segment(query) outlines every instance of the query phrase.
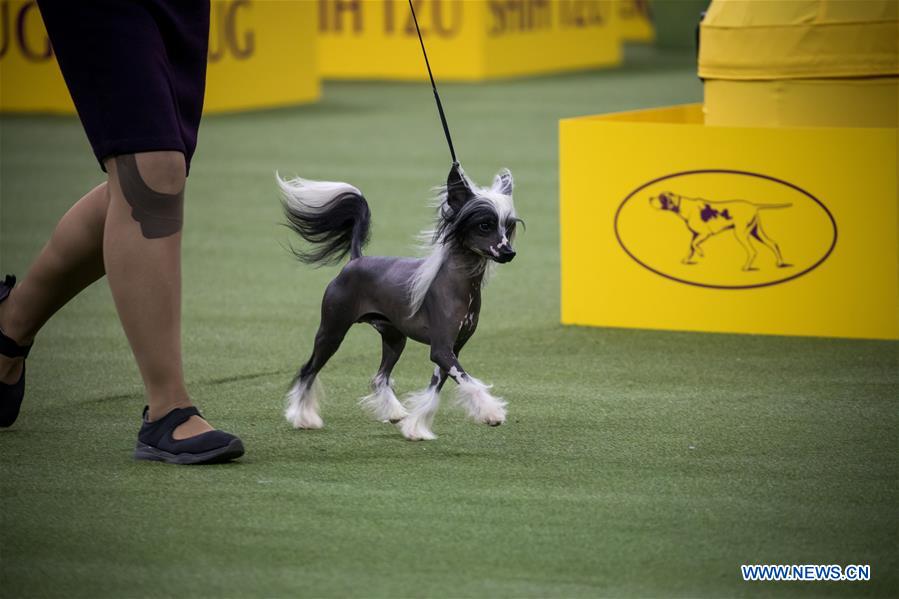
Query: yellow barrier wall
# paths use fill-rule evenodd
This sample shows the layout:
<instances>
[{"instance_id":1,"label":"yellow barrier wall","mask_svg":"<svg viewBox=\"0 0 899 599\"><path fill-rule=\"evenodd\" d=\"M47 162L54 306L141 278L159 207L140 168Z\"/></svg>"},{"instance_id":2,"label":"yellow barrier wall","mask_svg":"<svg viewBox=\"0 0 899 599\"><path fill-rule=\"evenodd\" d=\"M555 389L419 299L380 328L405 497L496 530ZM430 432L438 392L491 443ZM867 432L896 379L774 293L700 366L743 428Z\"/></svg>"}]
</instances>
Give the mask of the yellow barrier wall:
<instances>
[{"instance_id":1,"label":"yellow barrier wall","mask_svg":"<svg viewBox=\"0 0 899 599\"><path fill-rule=\"evenodd\" d=\"M284 2L241 0L215 0L212 4L209 59L205 112L229 111L296 104L314 101L320 97L315 38L317 7L314 2ZM55 60L35 1L0 0L0 111L74 113L74 109Z\"/></svg>"},{"instance_id":2,"label":"yellow barrier wall","mask_svg":"<svg viewBox=\"0 0 899 599\"><path fill-rule=\"evenodd\" d=\"M415 7L433 71L438 80L478 80L554 72L618 64L621 59L617 5L611 0L415 0ZM428 78L407 0L319 0L319 49L321 74L327 78L420 80Z\"/></svg>"},{"instance_id":3,"label":"yellow barrier wall","mask_svg":"<svg viewBox=\"0 0 899 599\"><path fill-rule=\"evenodd\" d=\"M75 111L56 62L37 5L35 1L0 0L0 89L0 111L71 113Z\"/></svg>"},{"instance_id":4,"label":"yellow barrier wall","mask_svg":"<svg viewBox=\"0 0 899 599\"><path fill-rule=\"evenodd\" d=\"M204 110L208 112L230 111L301 104L319 100L320 94L316 37L316 24L317 13L315 3L308 0L297 1L247 0L215 0L212 4L209 58L207 77L207 93Z\"/></svg>"},{"instance_id":5,"label":"yellow barrier wall","mask_svg":"<svg viewBox=\"0 0 899 599\"><path fill-rule=\"evenodd\" d=\"M899 191L897 187L897 129L879 128L766 128L704 127L700 104L656 110L563 120L560 124L562 323L567 324L724 332L899 339ZM701 241L697 250L690 251L693 240Z\"/></svg>"}]
</instances>

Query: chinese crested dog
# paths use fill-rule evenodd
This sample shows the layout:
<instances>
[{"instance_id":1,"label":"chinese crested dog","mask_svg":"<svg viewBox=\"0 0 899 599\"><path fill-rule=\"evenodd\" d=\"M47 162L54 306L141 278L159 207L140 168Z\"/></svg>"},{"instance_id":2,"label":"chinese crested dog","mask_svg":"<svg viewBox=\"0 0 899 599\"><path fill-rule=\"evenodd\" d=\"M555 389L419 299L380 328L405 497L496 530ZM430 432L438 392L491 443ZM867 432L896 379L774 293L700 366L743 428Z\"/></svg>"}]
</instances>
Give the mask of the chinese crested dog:
<instances>
[{"instance_id":1,"label":"chinese crested dog","mask_svg":"<svg viewBox=\"0 0 899 599\"><path fill-rule=\"evenodd\" d=\"M445 187L438 188L436 226L426 234L430 252L425 258L362 256L370 231L370 209L360 190L346 183L277 178L282 194L282 203L288 226L313 246L307 251L293 250L301 261L311 264L334 264L349 256L350 260L326 288L322 302L321 322L315 338L312 355L297 373L287 394L286 419L296 428L322 428L323 422L318 411L322 391L316 376L341 343L353 323L369 323L383 339L381 364L371 383L372 392L360 401L378 420L395 422L408 440L436 439L431 427L439 404L439 393L448 376L457 384L458 400L474 420L496 427L506 420L506 402L490 393L490 387L467 373L458 360L459 353L476 330L481 304L481 287L492 262L507 263L516 255L512 243L518 222L512 199L513 178L508 170L500 171L489 188L476 187L454 162ZM428 345L435 370L426 389L408 395L404 405L395 396L390 375L409 338Z\"/></svg>"}]
</instances>

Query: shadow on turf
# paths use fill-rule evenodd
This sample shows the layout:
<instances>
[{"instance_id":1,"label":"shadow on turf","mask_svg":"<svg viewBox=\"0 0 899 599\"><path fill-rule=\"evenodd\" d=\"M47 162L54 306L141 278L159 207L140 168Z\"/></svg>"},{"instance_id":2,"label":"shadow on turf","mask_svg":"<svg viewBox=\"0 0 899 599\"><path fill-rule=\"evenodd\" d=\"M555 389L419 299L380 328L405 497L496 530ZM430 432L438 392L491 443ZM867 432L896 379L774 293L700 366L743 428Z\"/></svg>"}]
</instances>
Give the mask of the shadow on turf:
<instances>
[{"instance_id":1,"label":"shadow on turf","mask_svg":"<svg viewBox=\"0 0 899 599\"><path fill-rule=\"evenodd\" d=\"M288 374L291 371L283 370L276 370L250 373L197 381L190 383L197 385L209 385L213 386L226 384L234 382L250 380L271 376ZM91 398L79 401L74 403L81 405L89 404L128 400L140 399L144 396L142 391L135 392L118 393Z\"/></svg>"},{"instance_id":2,"label":"shadow on turf","mask_svg":"<svg viewBox=\"0 0 899 599\"><path fill-rule=\"evenodd\" d=\"M386 460L396 463L423 463L428 462L443 463L455 459L467 461L474 459L483 459L486 464L496 460L496 454L492 452L461 451L457 448L437 448L432 445L410 442L405 442L397 446L407 448L412 447L420 449L414 453L395 451L396 446L385 446L386 451L372 451L372 447L367 447L363 453L356 449L338 452L322 448L311 449L306 447L302 452L290 452L289 456L282 452L266 456L266 462L273 463L288 461L293 467L307 463L316 465L329 464L364 464L368 463L383 464Z\"/></svg>"}]
</instances>

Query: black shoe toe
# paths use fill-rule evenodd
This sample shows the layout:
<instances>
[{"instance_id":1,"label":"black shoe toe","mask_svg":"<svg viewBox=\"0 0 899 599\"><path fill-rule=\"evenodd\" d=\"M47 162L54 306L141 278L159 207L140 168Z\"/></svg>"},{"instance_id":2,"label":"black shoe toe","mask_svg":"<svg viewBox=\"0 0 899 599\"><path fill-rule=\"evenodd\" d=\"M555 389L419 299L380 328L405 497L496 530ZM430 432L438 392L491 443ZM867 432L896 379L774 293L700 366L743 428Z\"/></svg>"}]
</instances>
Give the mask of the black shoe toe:
<instances>
[{"instance_id":1,"label":"black shoe toe","mask_svg":"<svg viewBox=\"0 0 899 599\"><path fill-rule=\"evenodd\" d=\"M160 461L175 464L206 464L227 462L241 457L245 451L241 440L235 435L219 430L214 430L181 440L175 439L172 434L175 429L194 415L202 417L195 407L177 408L158 420L149 423L146 418L148 409L144 408L144 417L134 455L135 459L141 460Z\"/></svg>"}]
</instances>

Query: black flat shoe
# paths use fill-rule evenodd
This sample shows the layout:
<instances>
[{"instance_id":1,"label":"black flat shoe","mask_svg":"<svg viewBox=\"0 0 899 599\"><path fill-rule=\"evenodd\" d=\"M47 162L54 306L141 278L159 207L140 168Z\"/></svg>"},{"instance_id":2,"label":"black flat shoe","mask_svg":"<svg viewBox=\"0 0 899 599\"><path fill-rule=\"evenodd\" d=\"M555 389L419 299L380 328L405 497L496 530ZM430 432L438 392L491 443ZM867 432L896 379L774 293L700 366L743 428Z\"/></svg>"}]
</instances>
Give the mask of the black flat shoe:
<instances>
[{"instance_id":1,"label":"black flat shoe","mask_svg":"<svg viewBox=\"0 0 899 599\"><path fill-rule=\"evenodd\" d=\"M177 440L172 437L173 431L192 416L201 416L196 407L176 408L158 420L151 422L147 421L148 407L144 407L143 422L140 430L134 456L138 460L161 461L174 464L203 464L227 462L238 458L244 454L244 448L240 439L234 435L218 430L210 431L187 439Z\"/></svg>"},{"instance_id":2,"label":"black flat shoe","mask_svg":"<svg viewBox=\"0 0 899 599\"><path fill-rule=\"evenodd\" d=\"M25 368L24 359L28 356L32 345L22 346L7 336L0 329L0 355L10 358L23 358L22 372L17 382L13 384L0 383L0 427L10 427L17 419L24 396L25 388ZM12 275L6 275L5 279L0 284L0 303L6 300L16 283L16 277Z\"/></svg>"}]
</instances>

